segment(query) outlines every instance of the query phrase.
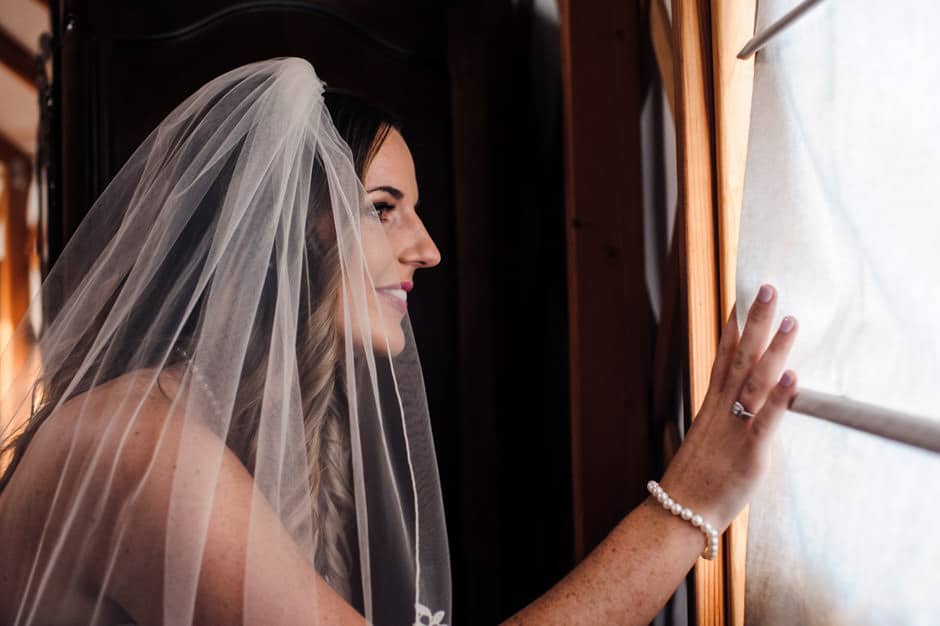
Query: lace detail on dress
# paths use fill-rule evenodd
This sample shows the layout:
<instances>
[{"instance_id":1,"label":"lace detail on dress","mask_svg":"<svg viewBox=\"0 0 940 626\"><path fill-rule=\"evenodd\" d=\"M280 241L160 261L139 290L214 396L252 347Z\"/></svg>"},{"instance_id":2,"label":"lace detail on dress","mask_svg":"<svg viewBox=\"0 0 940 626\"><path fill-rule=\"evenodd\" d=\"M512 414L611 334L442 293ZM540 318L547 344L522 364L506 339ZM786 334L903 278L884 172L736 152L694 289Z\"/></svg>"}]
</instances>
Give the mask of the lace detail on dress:
<instances>
[{"instance_id":1,"label":"lace detail on dress","mask_svg":"<svg viewBox=\"0 0 940 626\"><path fill-rule=\"evenodd\" d=\"M445 611L439 611L433 614L429 608L417 602L415 605L416 614L413 626L448 626L442 622L445 616Z\"/></svg>"}]
</instances>

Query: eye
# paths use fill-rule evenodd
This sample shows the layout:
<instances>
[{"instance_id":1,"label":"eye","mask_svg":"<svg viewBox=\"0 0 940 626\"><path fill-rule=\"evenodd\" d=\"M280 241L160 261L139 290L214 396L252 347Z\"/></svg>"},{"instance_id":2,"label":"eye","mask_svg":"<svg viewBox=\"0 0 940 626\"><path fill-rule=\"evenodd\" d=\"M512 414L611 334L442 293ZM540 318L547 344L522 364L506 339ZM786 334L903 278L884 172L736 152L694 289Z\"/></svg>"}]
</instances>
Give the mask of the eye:
<instances>
[{"instance_id":1,"label":"eye","mask_svg":"<svg viewBox=\"0 0 940 626\"><path fill-rule=\"evenodd\" d=\"M381 221L386 221L386 213L395 209L394 205L386 202L375 202L373 206Z\"/></svg>"}]
</instances>

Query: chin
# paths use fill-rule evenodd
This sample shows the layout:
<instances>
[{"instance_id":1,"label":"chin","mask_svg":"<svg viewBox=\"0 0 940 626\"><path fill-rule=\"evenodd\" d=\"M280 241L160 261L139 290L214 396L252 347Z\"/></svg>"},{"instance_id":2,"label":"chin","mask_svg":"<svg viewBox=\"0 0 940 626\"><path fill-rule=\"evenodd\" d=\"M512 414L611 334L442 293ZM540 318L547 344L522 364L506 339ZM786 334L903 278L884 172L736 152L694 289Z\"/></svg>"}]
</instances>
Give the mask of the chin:
<instances>
[{"instance_id":1,"label":"chin","mask_svg":"<svg viewBox=\"0 0 940 626\"><path fill-rule=\"evenodd\" d=\"M390 324L385 328L377 331L373 329L372 343L374 352L381 354L388 354L392 357L398 356L405 349L405 338L404 333L400 325L395 325L394 327Z\"/></svg>"}]
</instances>

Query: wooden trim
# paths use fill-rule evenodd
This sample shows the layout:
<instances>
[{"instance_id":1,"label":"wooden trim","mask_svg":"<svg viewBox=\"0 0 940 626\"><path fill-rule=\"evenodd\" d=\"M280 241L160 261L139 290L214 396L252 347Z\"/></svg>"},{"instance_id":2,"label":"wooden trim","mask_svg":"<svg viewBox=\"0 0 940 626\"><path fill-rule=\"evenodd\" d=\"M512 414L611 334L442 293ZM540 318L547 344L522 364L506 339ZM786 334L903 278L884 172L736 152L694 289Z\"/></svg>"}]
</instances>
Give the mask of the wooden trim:
<instances>
[{"instance_id":1,"label":"wooden trim","mask_svg":"<svg viewBox=\"0 0 940 626\"><path fill-rule=\"evenodd\" d=\"M736 59L737 52L752 34L756 11L756 0L711 0L712 16L712 45L714 72L715 131L718 213L721 311L723 320L729 315L734 304L738 232L743 191L754 71L754 61Z\"/></svg>"},{"instance_id":2,"label":"wooden trim","mask_svg":"<svg viewBox=\"0 0 940 626\"><path fill-rule=\"evenodd\" d=\"M19 77L35 89L37 77L36 65L33 54L0 25L0 63L4 64Z\"/></svg>"},{"instance_id":3,"label":"wooden trim","mask_svg":"<svg viewBox=\"0 0 940 626\"><path fill-rule=\"evenodd\" d=\"M29 190L32 180L32 160L4 138L0 136L0 161L2 165L2 191L0 199L0 219L3 225L2 231L4 254L0 260L0 341L3 347L0 356L0 385L5 389L28 352L27 337L21 334L14 336L18 324L23 320L28 308L30 294L29 283L29 265L34 256L34 235L27 226L26 219Z\"/></svg>"},{"instance_id":4,"label":"wooden trim","mask_svg":"<svg viewBox=\"0 0 940 626\"><path fill-rule=\"evenodd\" d=\"M649 432L651 339L653 324L644 275L640 122L643 47L647 28L638 3L609 0L582 2L562 0L561 9L566 201L574 534L576 558L581 559L635 506L645 498L645 485L652 467Z\"/></svg>"},{"instance_id":5,"label":"wooden trim","mask_svg":"<svg viewBox=\"0 0 940 626\"><path fill-rule=\"evenodd\" d=\"M31 156L24 152L11 140L4 134L4 133L0 133L0 160L10 162L18 159L22 160L31 167L32 163Z\"/></svg>"},{"instance_id":6,"label":"wooden trim","mask_svg":"<svg viewBox=\"0 0 940 626\"><path fill-rule=\"evenodd\" d=\"M730 314L736 298L736 268L738 235L744 182L754 70L753 56L746 60L737 59L737 53L753 34L756 12L756 0L711 0L712 49L714 70L715 140L719 266L719 286L721 319L726 319ZM729 606L728 623L732 626L744 626L744 616L748 508L729 527L725 537L725 574Z\"/></svg>"},{"instance_id":7,"label":"wooden trim","mask_svg":"<svg viewBox=\"0 0 940 626\"><path fill-rule=\"evenodd\" d=\"M677 158L680 235L681 306L688 331L686 372L689 415L696 415L704 399L710 371L716 352L720 327L718 277L718 258L715 233L712 107L711 55L708 4L702 0L676 0L673 4L673 46L675 50ZM701 626L724 626L726 619L724 573L722 563L723 554L721 549L716 561L699 560L694 569L694 602L697 623Z\"/></svg>"},{"instance_id":8,"label":"wooden trim","mask_svg":"<svg viewBox=\"0 0 940 626\"><path fill-rule=\"evenodd\" d=\"M0 353L0 388L8 389L11 381L13 368L9 358L10 350L6 349L14 332L14 323L11 318L11 305L12 285L10 265L6 257L10 254L8 238L6 234L11 213L10 208L10 178L6 162L0 159L0 227L3 239L0 244L3 248L3 252L0 256L0 342L4 347ZM4 471L10 460L9 455L3 454L0 458L0 471ZM0 407L5 415L12 415L16 411L1 401ZM15 424L11 430L15 430L20 424Z\"/></svg>"},{"instance_id":9,"label":"wooden trim","mask_svg":"<svg viewBox=\"0 0 940 626\"><path fill-rule=\"evenodd\" d=\"M433 56L399 46L328 6L323 6L300 0L252 0L231 3L186 25L169 31L152 33L123 33L114 38L122 44L160 43L166 45L177 45L186 40L192 39L208 31L220 28L222 24L231 19L248 15L271 14L296 16L298 18L309 16L334 22L337 29L342 29L356 40L349 45L365 45L374 46L390 56L403 62L420 63L430 67L444 69L445 59Z\"/></svg>"}]
</instances>

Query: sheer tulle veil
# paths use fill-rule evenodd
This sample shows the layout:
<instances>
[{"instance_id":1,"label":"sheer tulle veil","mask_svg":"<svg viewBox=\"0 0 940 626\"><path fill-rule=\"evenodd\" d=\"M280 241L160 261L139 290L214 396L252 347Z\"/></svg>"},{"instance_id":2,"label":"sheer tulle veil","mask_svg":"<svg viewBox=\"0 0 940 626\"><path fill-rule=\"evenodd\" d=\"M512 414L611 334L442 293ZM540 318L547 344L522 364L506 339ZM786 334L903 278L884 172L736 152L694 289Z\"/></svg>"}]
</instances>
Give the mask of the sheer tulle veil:
<instances>
[{"instance_id":1,"label":"sheer tulle veil","mask_svg":"<svg viewBox=\"0 0 940 626\"><path fill-rule=\"evenodd\" d=\"M134 583L127 562L139 572L160 572L140 623L193 624L214 568L227 567L234 578L224 600L242 605L232 613L244 624L295 623L297 597L313 606L334 592L375 624L440 624L450 613L449 563L441 497L421 370L407 315L375 289L400 280L381 225L361 186L349 148L339 136L324 105L323 84L307 61L284 57L241 67L211 81L176 108L148 137L103 192L48 275L35 302L58 302L37 338L26 320L8 344L21 365L2 381L0 525L29 524L17 532L25 558L4 565L7 607L2 610L14 624L74 623L74 615L88 615L87 623L101 623ZM333 591L299 590L288 576L297 561ZM224 509L241 472L250 477L248 497L237 509ZM221 538L234 564L208 557Z\"/></svg>"}]
</instances>

